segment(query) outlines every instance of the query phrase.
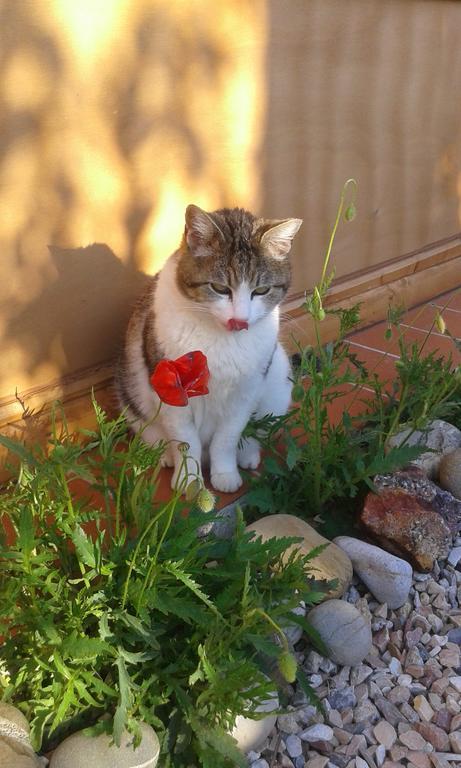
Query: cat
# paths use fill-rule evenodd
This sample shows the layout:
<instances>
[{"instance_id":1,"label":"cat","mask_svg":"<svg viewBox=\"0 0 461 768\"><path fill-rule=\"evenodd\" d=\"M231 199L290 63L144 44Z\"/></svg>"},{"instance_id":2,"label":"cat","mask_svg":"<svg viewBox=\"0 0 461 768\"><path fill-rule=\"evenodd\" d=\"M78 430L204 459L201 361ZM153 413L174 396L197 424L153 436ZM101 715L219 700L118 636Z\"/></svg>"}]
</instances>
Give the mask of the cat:
<instances>
[{"instance_id":1,"label":"cat","mask_svg":"<svg viewBox=\"0 0 461 768\"><path fill-rule=\"evenodd\" d=\"M147 290L136 307L129 323L116 377L119 400L134 431L142 429L143 439L152 444L160 440L169 441L162 460L165 466L174 466L172 488L186 484L188 475L200 474L202 465L209 463L211 484L216 491L235 492L243 483L237 467L255 469L260 461L260 446L255 438L241 439L241 435L252 414L258 418L269 413L279 415L286 413L291 399L290 365L287 355L278 340L280 303L290 286L291 269L288 257L293 238L302 224L301 219L270 220L259 218L240 208L206 212L193 204L186 208L184 234L180 247L167 261L159 274L152 278ZM160 402L150 383L150 375L160 359L175 359L196 349L206 354L210 372L209 395L192 398L184 408L162 404L157 419L149 424ZM186 460L180 449L180 443L189 444Z\"/></svg>"}]
</instances>

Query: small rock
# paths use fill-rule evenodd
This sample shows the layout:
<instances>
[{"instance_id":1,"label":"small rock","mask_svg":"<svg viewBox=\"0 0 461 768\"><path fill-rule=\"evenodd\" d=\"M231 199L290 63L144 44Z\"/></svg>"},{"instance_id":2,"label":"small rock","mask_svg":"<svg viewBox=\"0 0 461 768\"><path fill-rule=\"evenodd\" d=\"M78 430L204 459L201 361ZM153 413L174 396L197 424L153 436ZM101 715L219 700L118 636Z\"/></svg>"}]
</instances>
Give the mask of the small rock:
<instances>
[{"instance_id":1,"label":"small rock","mask_svg":"<svg viewBox=\"0 0 461 768\"><path fill-rule=\"evenodd\" d=\"M451 493L456 499L461 499L461 448L459 447L443 456L442 457L439 464L439 483L443 488Z\"/></svg>"},{"instance_id":2,"label":"small rock","mask_svg":"<svg viewBox=\"0 0 461 768\"><path fill-rule=\"evenodd\" d=\"M442 666L455 668L460 665L460 649L456 644L449 643L443 649L438 656L438 660Z\"/></svg>"},{"instance_id":3,"label":"small rock","mask_svg":"<svg viewBox=\"0 0 461 768\"><path fill-rule=\"evenodd\" d=\"M308 619L313 628L317 630L327 649L329 657L337 663L350 666L360 664L369 652L372 644L372 637L370 627L356 608L350 604L344 601L333 599L318 605L309 612Z\"/></svg>"},{"instance_id":4,"label":"small rock","mask_svg":"<svg viewBox=\"0 0 461 768\"><path fill-rule=\"evenodd\" d=\"M449 740L452 751L457 754L461 754L461 731L455 731L449 734Z\"/></svg>"},{"instance_id":5,"label":"small rock","mask_svg":"<svg viewBox=\"0 0 461 768\"><path fill-rule=\"evenodd\" d=\"M449 683L457 692L461 693L461 676L453 676L449 677Z\"/></svg>"},{"instance_id":6,"label":"small rock","mask_svg":"<svg viewBox=\"0 0 461 768\"><path fill-rule=\"evenodd\" d=\"M417 731L413 730L409 730L400 734L399 737L400 741L411 750L423 750L427 747L427 743L423 737Z\"/></svg>"},{"instance_id":7,"label":"small rock","mask_svg":"<svg viewBox=\"0 0 461 768\"><path fill-rule=\"evenodd\" d=\"M133 736L126 731L122 736L120 747L116 746L112 741L112 737L107 734L101 734L97 736L88 736L82 731L75 733L62 741L52 755L50 764L50 768L86 768L90 766L100 768L154 768L157 763L160 747L158 739L152 728L145 723L141 723L142 740L140 745L135 749L133 745Z\"/></svg>"},{"instance_id":8,"label":"small rock","mask_svg":"<svg viewBox=\"0 0 461 768\"><path fill-rule=\"evenodd\" d=\"M435 714L432 722L436 725L441 728L446 732L449 732L453 718L453 716L444 708L440 708Z\"/></svg>"},{"instance_id":9,"label":"small rock","mask_svg":"<svg viewBox=\"0 0 461 768\"><path fill-rule=\"evenodd\" d=\"M375 758L378 768L383 765L386 755L386 749L384 745L383 744L379 744L376 749L375 754Z\"/></svg>"},{"instance_id":10,"label":"small rock","mask_svg":"<svg viewBox=\"0 0 461 768\"><path fill-rule=\"evenodd\" d=\"M352 579L352 564L346 554L337 546L323 537L311 526L296 516L284 514L276 514L264 517L247 527L247 531L253 531L264 540L275 537L283 537L292 536L301 537L303 541L287 549L284 554L284 559L288 558L291 552L298 549L303 554L307 554L315 548L322 545L327 545L323 551L312 561L312 574L316 579L329 581L337 580L337 586L330 589L326 597L341 597L348 587Z\"/></svg>"},{"instance_id":11,"label":"small rock","mask_svg":"<svg viewBox=\"0 0 461 768\"><path fill-rule=\"evenodd\" d=\"M422 469L430 477L434 478L438 475L442 456L453 451L461 446L461 432L454 426L444 421L438 419L431 422L424 431L420 431L407 428L392 436L388 441L388 447L398 446L404 443L408 445L421 445L431 450L421 454L417 459L413 460L412 464Z\"/></svg>"},{"instance_id":12,"label":"small rock","mask_svg":"<svg viewBox=\"0 0 461 768\"><path fill-rule=\"evenodd\" d=\"M461 547L454 547L450 552L447 559L448 563L454 567L456 567L457 566L461 559Z\"/></svg>"},{"instance_id":13,"label":"small rock","mask_svg":"<svg viewBox=\"0 0 461 768\"><path fill-rule=\"evenodd\" d=\"M402 686L397 685L388 692L387 697L389 701L393 704L398 705L409 701L410 695L410 691L408 687Z\"/></svg>"},{"instance_id":14,"label":"small rock","mask_svg":"<svg viewBox=\"0 0 461 768\"><path fill-rule=\"evenodd\" d=\"M461 645L461 627L455 627L457 628L450 629L447 636L449 642L456 643L456 644Z\"/></svg>"},{"instance_id":15,"label":"small rock","mask_svg":"<svg viewBox=\"0 0 461 768\"><path fill-rule=\"evenodd\" d=\"M334 539L334 543L344 550L351 560L354 570L370 591L379 602L387 604L388 608L393 609L401 607L407 600L412 581L412 568L406 561L387 552L383 549L351 537L341 536Z\"/></svg>"},{"instance_id":16,"label":"small rock","mask_svg":"<svg viewBox=\"0 0 461 768\"><path fill-rule=\"evenodd\" d=\"M346 687L339 690L333 690L328 696L328 701L331 707L341 712L342 711L356 706L357 702L356 696L354 690L350 687ZM344 723L344 716L343 721Z\"/></svg>"},{"instance_id":17,"label":"small rock","mask_svg":"<svg viewBox=\"0 0 461 768\"><path fill-rule=\"evenodd\" d=\"M434 715L434 711L429 703L426 698L422 695L417 695L414 699L413 704L414 708L418 713L421 719L427 722L429 722L433 719Z\"/></svg>"},{"instance_id":18,"label":"small rock","mask_svg":"<svg viewBox=\"0 0 461 768\"><path fill-rule=\"evenodd\" d=\"M383 696L376 696L374 699L374 703L377 707L383 716L391 725L395 726L406 719L401 713L397 707L390 702Z\"/></svg>"},{"instance_id":19,"label":"small rock","mask_svg":"<svg viewBox=\"0 0 461 768\"><path fill-rule=\"evenodd\" d=\"M302 755L302 742L300 737L293 734L291 734L286 738L285 742L288 754L291 758L295 758Z\"/></svg>"},{"instance_id":20,"label":"small rock","mask_svg":"<svg viewBox=\"0 0 461 768\"><path fill-rule=\"evenodd\" d=\"M333 738L334 734L333 730L330 726L322 724L317 724L312 726L311 726L300 733L300 739L309 742L316 742L320 740L330 742Z\"/></svg>"},{"instance_id":21,"label":"small rock","mask_svg":"<svg viewBox=\"0 0 461 768\"><path fill-rule=\"evenodd\" d=\"M300 725L295 714L285 714L283 715L279 715L277 719L277 725L279 729L285 733L290 734L297 734L301 729Z\"/></svg>"},{"instance_id":22,"label":"small rock","mask_svg":"<svg viewBox=\"0 0 461 768\"><path fill-rule=\"evenodd\" d=\"M251 763L251 768L269 768L269 764L266 760L261 758Z\"/></svg>"},{"instance_id":23,"label":"small rock","mask_svg":"<svg viewBox=\"0 0 461 768\"><path fill-rule=\"evenodd\" d=\"M396 740L397 736L395 729L392 725L384 720L382 720L373 727L373 732L379 744L383 744L386 749L390 749L394 744Z\"/></svg>"},{"instance_id":24,"label":"small rock","mask_svg":"<svg viewBox=\"0 0 461 768\"><path fill-rule=\"evenodd\" d=\"M415 725L415 730L428 742L434 747L436 751L448 751L449 747L449 742L448 735L439 727L431 723L423 722Z\"/></svg>"},{"instance_id":25,"label":"small rock","mask_svg":"<svg viewBox=\"0 0 461 768\"><path fill-rule=\"evenodd\" d=\"M424 752L412 751L411 754L411 760L412 764L418 768L431 768L431 763L430 758L428 754Z\"/></svg>"},{"instance_id":26,"label":"small rock","mask_svg":"<svg viewBox=\"0 0 461 768\"><path fill-rule=\"evenodd\" d=\"M305 764L305 768L326 768L329 761L329 757L321 756L320 755L309 759Z\"/></svg>"}]
</instances>

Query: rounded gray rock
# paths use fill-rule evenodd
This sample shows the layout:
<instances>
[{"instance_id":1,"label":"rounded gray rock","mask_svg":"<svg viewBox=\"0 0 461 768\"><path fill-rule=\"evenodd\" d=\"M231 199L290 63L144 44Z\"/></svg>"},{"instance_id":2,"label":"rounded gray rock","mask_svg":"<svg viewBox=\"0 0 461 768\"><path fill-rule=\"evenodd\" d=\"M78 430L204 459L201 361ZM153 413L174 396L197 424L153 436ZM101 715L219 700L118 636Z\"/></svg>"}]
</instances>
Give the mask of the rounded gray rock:
<instances>
[{"instance_id":1,"label":"rounded gray rock","mask_svg":"<svg viewBox=\"0 0 461 768\"><path fill-rule=\"evenodd\" d=\"M355 572L377 600L382 603L386 603L390 609L396 609L402 606L407 600L412 583L413 571L411 565L404 560L385 551L379 547L367 543L355 538L346 536L339 536L334 539L334 543L338 545L350 558Z\"/></svg>"},{"instance_id":2,"label":"rounded gray rock","mask_svg":"<svg viewBox=\"0 0 461 768\"><path fill-rule=\"evenodd\" d=\"M361 663L371 650L372 644L371 627L359 611L352 605L344 601L336 599L331 599L313 608L308 615L308 620L311 625L319 634L326 647L328 655L334 662L347 666L354 666Z\"/></svg>"},{"instance_id":3,"label":"rounded gray rock","mask_svg":"<svg viewBox=\"0 0 461 768\"><path fill-rule=\"evenodd\" d=\"M49 768L154 768L157 764L160 748L158 737L153 729L147 723L141 723L142 740L139 746L135 749L133 745L133 735L125 732L122 737L120 748L112 743L112 737L107 734L101 734L97 736L89 736L80 731L68 737L57 747L52 756Z\"/></svg>"},{"instance_id":4,"label":"rounded gray rock","mask_svg":"<svg viewBox=\"0 0 461 768\"><path fill-rule=\"evenodd\" d=\"M431 478L437 477L442 456L461 447L461 431L453 425L440 419L436 419L430 422L425 430L414 430L406 427L396 434L391 436L387 442L388 448L404 444L409 446L420 445L429 449L411 462L414 466L419 466Z\"/></svg>"},{"instance_id":5,"label":"rounded gray rock","mask_svg":"<svg viewBox=\"0 0 461 768\"><path fill-rule=\"evenodd\" d=\"M448 491L456 498L461 500L461 447L443 456L440 462L439 469L439 483L441 487Z\"/></svg>"}]
</instances>

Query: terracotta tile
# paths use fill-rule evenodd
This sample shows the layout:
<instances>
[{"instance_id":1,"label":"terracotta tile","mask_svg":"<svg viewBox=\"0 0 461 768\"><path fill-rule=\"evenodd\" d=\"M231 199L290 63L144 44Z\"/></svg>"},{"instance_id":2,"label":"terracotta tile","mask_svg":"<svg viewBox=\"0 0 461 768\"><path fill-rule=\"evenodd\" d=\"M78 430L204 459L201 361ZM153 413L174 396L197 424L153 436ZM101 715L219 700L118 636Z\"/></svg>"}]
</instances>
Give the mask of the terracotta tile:
<instances>
[{"instance_id":1,"label":"terracotta tile","mask_svg":"<svg viewBox=\"0 0 461 768\"><path fill-rule=\"evenodd\" d=\"M396 347L394 339L386 340L385 335L387 328L387 322L381 322L357 331L349 336L349 340L354 343L363 347L367 347L373 350L382 351L396 354Z\"/></svg>"},{"instance_id":2,"label":"terracotta tile","mask_svg":"<svg viewBox=\"0 0 461 768\"><path fill-rule=\"evenodd\" d=\"M420 330L427 331L431 330L434 325L436 315L439 310L439 308L431 302L427 304L413 308L406 313L402 319L402 324L407 325Z\"/></svg>"},{"instance_id":3,"label":"terracotta tile","mask_svg":"<svg viewBox=\"0 0 461 768\"><path fill-rule=\"evenodd\" d=\"M461 287L459 287L452 291L437 297L432 301L438 306L443 307L447 305L452 309L459 311L461 311Z\"/></svg>"}]
</instances>

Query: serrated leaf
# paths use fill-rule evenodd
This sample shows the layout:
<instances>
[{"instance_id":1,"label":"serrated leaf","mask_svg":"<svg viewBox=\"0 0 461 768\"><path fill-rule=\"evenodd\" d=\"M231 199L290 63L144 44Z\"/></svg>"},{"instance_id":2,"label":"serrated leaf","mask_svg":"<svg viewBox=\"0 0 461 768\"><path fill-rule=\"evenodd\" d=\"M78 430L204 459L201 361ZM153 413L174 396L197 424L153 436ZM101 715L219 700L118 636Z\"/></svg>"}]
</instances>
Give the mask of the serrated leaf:
<instances>
[{"instance_id":1,"label":"serrated leaf","mask_svg":"<svg viewBox=\"0 0 461 768\"><path fill-rule=\"evenodd\" d=\"M54 718L50 728L50 732L53 732L60 723L65 719L69 709L74 705L78 706L78 702L75 697L75 689L73 680L69 680L66 686L63 694L60 698L59 704Z\"/></svg>"},{"instance_id":2,"label":"serrated leaf","mask_svg":"<svg viewBox=\"0 0 461 768\"><path fill-rule=\"evenodd\" d=\"M247 768L247 762L246 758L237 746L236 740L225 731L217 727L202 726L195 718L192 722L192 727L198 738L203 744L213 748L222 758L231 761L231 765L237 768Z\"/></svg>"},{"instance_id":3,"label":"serrated leaf","mask_svg":"<svg viewBox=\"0 0 461 768\"><path fill-rule=\"evenodd\" d=\"M277 658L280 654L280 645L278 645L274 642L262 636L254 634L247 633L246 638L253 646L258 652L261 652L271 657L275 657Z\"/></svg>"},{"instance_id":4,"label":"serrated leaf","mask_svg":"<svg viewBox=\"0 0 461 768\"><path fill-rule=\"evenodd\" d=\"M77 522L70 532L71 541L73 542L80 561L84 563L91 568L96 568L97 563L95 555L95 548L92 539L86 534L81 526Z\"/></svg>"},{"instance_id":5,"label":"serrated leaf","mask_svg":"<svg viewBox=\"0 0 461 768\"><path fill-rule=\"evenodd\" d=\"M194 581L190 575L183 571L178 562L170 562L168 563L164 563L165 570L173 575L177 579L183 583L194 594L218 617L222 618L216 607L209 598L200 588L198 584Z\"/></svg>"},{"instance_id":6,"label":"serrated leaf","mask_svg":"<svg viewBox=\"0 0 461 768\"><path fill-rule=\"evenodd\" d=\"M64 658L69 658L74 661L95 659L102 654L106 654L113 653L113 648L107 643L100 638L82 637L72 635L62 641L61 651Z\"/></svg>"},{"instance_id":7,"label":"serrated leaf","mask_svg":"<svg viewBox=\"0 0 461 768\"><path fill-rule=\"evenodd\" d=\"M123 733L126 726L128 715L128 711L131 701L130 678L127 672L123 658L119 656L116 662L118 673L119 700L116 709L113 721L113 734L115 745L120 746Z\"/></svg>"}]
</instances>

